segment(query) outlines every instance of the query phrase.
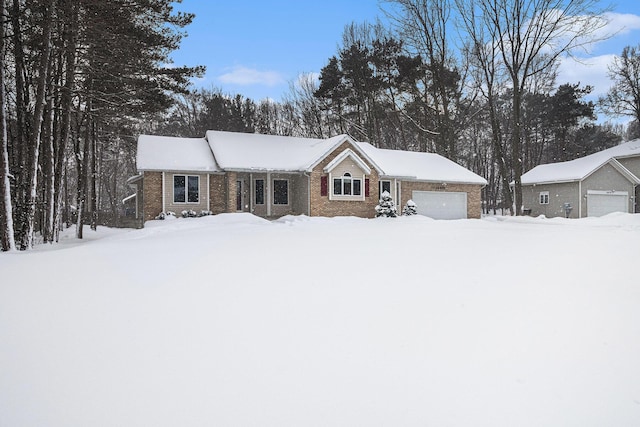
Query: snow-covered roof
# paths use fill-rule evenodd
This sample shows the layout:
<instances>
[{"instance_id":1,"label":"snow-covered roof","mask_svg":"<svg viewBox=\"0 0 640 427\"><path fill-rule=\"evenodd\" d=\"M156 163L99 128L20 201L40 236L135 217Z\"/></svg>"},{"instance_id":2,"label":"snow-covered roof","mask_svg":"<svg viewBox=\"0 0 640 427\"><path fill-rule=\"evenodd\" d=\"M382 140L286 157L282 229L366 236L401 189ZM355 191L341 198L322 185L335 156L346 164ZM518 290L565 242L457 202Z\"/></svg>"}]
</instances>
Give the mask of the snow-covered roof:
<instances>
[{"instance_id":1,"label":"snow-covered roof","mask_svg":"<svg viewBox=\"0 0 640 427\"><path fill-rule=\"evenodd\" d=\"M352 155L367 161L383 176L437 182L453 182L486 185L486 180L463 167L437 154L379 149L367 143L353 141L348 135L340 135L326 139L304 138L219 131L207 131L206 138L181 138L141 135L138 140L137 166L139 171L200 171L204 172L241 171L309 172L344 142L349 142L352 148L342 153L342 155Z\"/></svg>"},{"instance_id":2,"label":"snow-covered roof","mask_svg":"<svg viewBox=\"0 0 640 427\"><path fill-rule=\"evenodd\" d=\"M596 170L613 159L635 156L640 156L640 139L636 139L584 157L569 161L540 165L534 168L522 175L522 184L532 184L579 181L584 179L590 175ZM617 161L614 165L618 166Z\"/></svg>"},{"instance_id":3,"label":"snow-covered roof","mask_svg":"<svg viewBox=\"0 0 640 427\"><path fill-rule=\"evenodd\" d=\"M236 171L281 171L288 172L310 171L313 166L345 141L352 141L346 134L326 139L320 139L231 132L217 131L207 131L206 136L210 147L220 167L225 170Z\"/></svg>"},{"instance_id":4,"label":"snow-covered roof","mask_svg":"<svg viewBox=\"0 0 640 427\"><path fill-rule=\"evenodd\" d=\"M136 160L138 171L164 171L168 170L175 171L210 172L221 172L213 156L205 138L185 138L145 135L140 135L138 139L138 144Z\"/></svg>"},{"instance_id":5,"label":"snow-covered roof","mask_svg":"<svg viewBox=\"0 0 640 427\"><path fill-rule=\"evenodd\" d=\"M326 165L323 170L324 172L328 172L332 170L339 164L343 161L348 158L352 159L367 175L371 173L371 170L354 151L350 149L346 149Z\"/></svg>"},{"instance_id":6,"label":"snow-covered roof","mask_svg":"<svg viewBox=\"0 0 640 427\"><path fill-rule=\"evenodd\" d=\"M415 152L381 149L375 147L368 143L358 142L358 144L370 157L374 158L383 171L383 176L435 182L461 183L487 185L487 181L483 178L460 165L444 157L434 153Z\"/></svg>"}]
</instances>

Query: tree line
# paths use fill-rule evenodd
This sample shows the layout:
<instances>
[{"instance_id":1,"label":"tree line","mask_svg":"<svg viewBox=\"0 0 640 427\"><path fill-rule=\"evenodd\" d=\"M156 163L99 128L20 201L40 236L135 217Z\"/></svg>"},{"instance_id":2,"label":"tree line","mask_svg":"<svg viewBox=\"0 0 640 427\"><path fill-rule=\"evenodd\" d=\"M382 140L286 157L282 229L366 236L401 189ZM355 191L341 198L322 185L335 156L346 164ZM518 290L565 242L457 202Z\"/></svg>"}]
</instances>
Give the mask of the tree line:
<instances>
[{"instance_id":1,"label":"tree line","mask_svg":"<svg viewBox=\"0 0 640 427\"><path fill-rule=\"evenodd\" d=\"M0 163L0 238L3 250L32 248L36 234L45 242L55 241L63 223L77 223L76 236L82 238L83 224L96 228L99 210L117 212L127 174L135 170L135 134L173 104L172 94L186 92L191 78L203 73L203 67L171 67L168 54L177 48L184 34L181 30L192 21L193 15L173 12L172 1L166 0L0 0L0 15L2 19L0 83L1 94L0 125L2 144Z\"/></svg>"},{"instance_id":2,"label":"tree line","mask_svg":"<svg viewBox=\"0 0 640 427\"><path fill-rule=\"evenodd\" d=\"M120 200L130 192L125 180L135 173L135 139L140 132L202 138L207 129L324 138L344 133L382 148L435 152L450 158L489 180L483 194L484 209L510 209L521 204L520 175L538 164L572 159L615 145L624 137L640 137L640 47L626 47L609 71L617 85L596 103L584 100L593 88L580 82L557 82L557 70L560 58L599 40L605 20L596 0L389 0L382 3L388 20L346 25L336 54L328 58L319 75L301 74L281 101L250 99L239 94L226 94L217 89L192 89L190 79L203 73L203 67L170 67L169 53L176 49L194 15L174 12L170 0L0 0L2 21L0 84L2 150L0 160L0 237L3 250L32 248L36 235L46 242L55 241L63 224L75 223L78 238L85 222L95 228L101 214L119 215ZM625 132L622 126L596 123L596 112L635 119Z\"/></svg>"},{"instance_id":3,"label":"tree line","mask_svg":"<svg viewBox=\"0 0 640 427\"><path fill-rule=\"evenodd\" d=\"M585 48L607 37L601 35L606 24L604 10L597 9L599 2L588 0L387 0L388 23L354 23L346 26L336 54L328 59L317 80L312 74L299 76L281 102L266 101L255 102L240 95L226 95L217 90L201 89L181 98L159 129L163 133L198 137L207 129L281 134L324 138L344 132L382 148L437 152L487 178L489 184L484 190L483 199L486 210L507 209L519 215L522 197L520 178L523 173L539 164L574 159L618 144L623 137L638 137L640 48L626 48L610 70L617 85L596 103L584 99L594 89L586 83L557 81L559 61L577 49ZM598 112L614 115L628 115L635 120L626 133L622 125L596 122Z\"/></svg>"}]
</instances>

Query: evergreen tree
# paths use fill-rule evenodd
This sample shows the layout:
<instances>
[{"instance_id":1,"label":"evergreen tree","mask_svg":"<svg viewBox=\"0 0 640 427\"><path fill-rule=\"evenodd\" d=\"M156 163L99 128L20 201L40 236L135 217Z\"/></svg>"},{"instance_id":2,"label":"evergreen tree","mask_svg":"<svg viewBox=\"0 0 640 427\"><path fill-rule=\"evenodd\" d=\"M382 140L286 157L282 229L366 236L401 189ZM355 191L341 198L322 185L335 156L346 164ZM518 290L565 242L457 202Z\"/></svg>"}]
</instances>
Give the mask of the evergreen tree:
<instances>
[{"instance_id":1,"label":"evergreen tree","mask_svg":"<svg viewBox=\"0 0 640 427\"><path fill-rule=\"evenodd\" d=\"M376 217L397 217L397 209L395 203L392 198L388 191L384 191L381 196L379 203L375 208L376 212Z\"/></svg>"},{"instance_id":2,"label":"evergreen tree","mask_svg":"<svg viewBox=\"0 0 640 427\"><path fill-rule=\"evenodd\" d=\"M40 232L45 243L55 241L65 211L73 204L77 206L79 238L85 216L95 229L100 201L105 191L112 206L116 206L127 190L122 177L135 173L132 150L121 143L121 135L139 134L145 124L166 111L173 101L172 94L186 92L191 77L202 74L204 67L168 67L171 51L176 50L185 34L179 30L191 22L194 15L174 12L174 0L112 0L108 2L92 0L4 0L1 50L3 73L0 86L5 104L3 115L7 138L2 140L0 169L2 212L13 212L15 243L21 249L32 248L35 234ZM10 246L5 225L9 216L2 213L0 220L6 245ZM130 135L126 143L131 147L136 140ZM5 184L10 175L12 179L10 187ZM76 193L75 200L67 195Z\"/></svg>"},{"instance_id":3,"label":"evergreen tree","mask_svg":"<svg viewBox=\"0 0 640 427\"><path fill-rule=\"evenodd\" d=\"M403 209L402 214L404 216L409 216L416 215L417 213L417 207L415 203L411 199L407 201L407 202Z\"/></svg>"}]
</instances>

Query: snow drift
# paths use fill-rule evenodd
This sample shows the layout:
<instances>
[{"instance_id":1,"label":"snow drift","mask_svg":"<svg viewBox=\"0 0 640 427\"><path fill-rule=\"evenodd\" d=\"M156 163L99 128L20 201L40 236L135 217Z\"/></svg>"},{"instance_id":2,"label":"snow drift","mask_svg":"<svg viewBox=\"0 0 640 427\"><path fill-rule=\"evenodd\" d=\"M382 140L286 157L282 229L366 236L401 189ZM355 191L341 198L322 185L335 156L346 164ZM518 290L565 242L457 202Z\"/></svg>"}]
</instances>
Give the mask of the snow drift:
<instances>
[{"instance_id":1,"label":"snow drift","mask_svg":"<svg viewBox=\"0 0 640 427\"><path fill-rule=\"evenodd\" d=\"M78 244L72 240L26 253L0 253L0 425L5 426L213 426L604 426L640 426L640 286L637 269L640 215L619 214L597 219L494 218L482 220L436 221L420 216L375 219L287 217L271 222L246 214L229 214L198 218L149 222L143 231L99 230L94 240Z\"/></svg>"}]
</instances>

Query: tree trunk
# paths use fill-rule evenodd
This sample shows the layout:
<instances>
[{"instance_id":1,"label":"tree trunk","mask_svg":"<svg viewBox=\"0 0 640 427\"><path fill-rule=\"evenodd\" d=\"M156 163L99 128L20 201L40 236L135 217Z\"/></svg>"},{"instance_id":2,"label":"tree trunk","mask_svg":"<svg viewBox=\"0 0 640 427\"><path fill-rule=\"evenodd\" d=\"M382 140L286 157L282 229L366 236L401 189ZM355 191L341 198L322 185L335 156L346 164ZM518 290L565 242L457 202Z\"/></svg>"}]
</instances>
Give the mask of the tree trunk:
<instances>
[{"instance_id":1,"label":"tree trunk","mask_svg":"<svg viewBox=\"0 0 640 427\"><path fill-rule=\"evenodd\" d=\"M91 229L95 231L97 230L98 213L97 206L97 171L96 167L97 145L97 139L95 126L95 122L91 119L91 181L90 179L91 187L90 209L91 213Z\"/></svg>"},{"instance_id":2,"label":"tree trunk","mask_svg":"<svg viewBox=\"0 0 640 427\"><path fill-rule=\"evenodd\" d=\"M43 155L44 170L43 172L45 185L43 190L44 210L44 217L42 231L44 243L52 243L54 239L55 197L54 176L55 172L54 167L54 140L55 136L54 123L54 100L51 96L47 113L45 117L45 129L43 149L42 155Z\"/></svg>"},{"instance_id":3,"label":"tree trunk","mask_svg":"<svg viewBox=\"0 0 640 427\"><path fill-rule=\"evenodd\" d=\"M91 111L93 106L92 100L90 92L91 88L90 83L87 97L85 115L84 145L81 153L79 149L79 144L77 144L76 155L76 159L78 171L77 194L77 205L76 238L83 239L83 226L85 222L85 214L87 210L88 174L90 150L91 138L92 134L91 129L93 120Z\"/></svg>"},{"instance_id":4,"label":"tree trunk","mask_svg":"<svg viewBox=\"0 0 640 427\"><path fill-rule=\"evenodd\" d=\"M514 176L514 211L515 215L522 215L522 186L521 182L522 170L522 144L521 140L522 130L522 109L521 88L518 80L515 76L513 79L514 86L513 93L513 117L512 148L512 164Z\"/></svg>"},{"instance_id":5,"label":"tree trunk","mask_svg":"<svg viewBox=\"0 0 640 427\"><path fill-rule=\"evenodd\" d=\"M72 96L75 86L76 48L76 42L78 13L78 9L71 0L63 1L65 17L65 23L63 36L64 40L65 74L61 97L61 113L60 138L56 148L56 174L55 178L56 198L55 204L56 210L56 230L60 229L62 224L63 216L69 221L68 211L64 216L62 211L63 199L65 202L65 206L68 207L68 198L63 196L67 194L66 185L67 180L66 167L66 151L69 144L71 129L71 118L73 105L72 100Z\"/></svg>"},{"instance_id":6,"label":"tree trunk","mask_svg":"<svg viewBox=\"0 0 640 427\"><path fill-rule=\"evenodd\" d=\"M31 137L29 143L29 169L27 170L28 180L28 186L23 208L24 210L22 228L20 250L31 249L33 246L34 223L36 206L36 197L40 147L41 139L42 124L45 106L45 96L47 88L47 79L50 63L52 21L54 4L54 0L49 0L47 6L43 30L43 46L39 69L40 73L38 77L34 113L32 119Z\"/></svg>"},{"instance_id":7,"label":"tree trunk","mask_svg":"<svg viewBox=\"0 0 640 427\"><path fill-rule=\"evenodd\" d=\"M28 110L29 101L28 98L29 92L26 87L26 81L24 59L24 50L21 31L13 30L13 49L15 73L16 109L16 125L14 141L16 149L15 152L16 166L13 171L15 186L15 192L13 195L14 204L16 208L15 212L16 222L15 226L16 240L20 243L23 239L23 235L22 226L25 220L24 214L25 212L23 204L26 195L27 177L26 179L27 166L28 132L26 115ZM20 0L13 0L13 8L11 16L12 28L17 29L22 28L20 19L21 15Z\"/></svg>"},{"instance_id":8,"label":"tree trunk","mask_svg":"<svg viewBox=\"0 0 640 427\"><path fill-rule=\"evenodd\" d=\"M10 184L9 179L10 173L9 169L7 128L6 115L5 80L5 74L4 69L6 62L4 61L5 41L4 32L5 25L0 32L0 57L2 57L2 61L0 61L0 249L3 251L11 251L16 249L14 237L13 215ZM0 0L0 16L5 17L5 0Z\"/></svg>"}]
</instances>

